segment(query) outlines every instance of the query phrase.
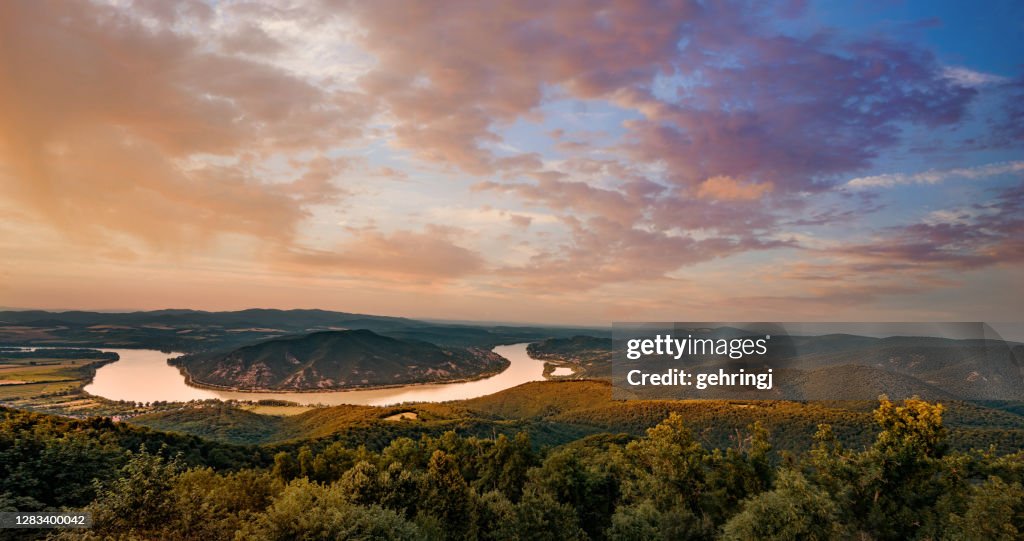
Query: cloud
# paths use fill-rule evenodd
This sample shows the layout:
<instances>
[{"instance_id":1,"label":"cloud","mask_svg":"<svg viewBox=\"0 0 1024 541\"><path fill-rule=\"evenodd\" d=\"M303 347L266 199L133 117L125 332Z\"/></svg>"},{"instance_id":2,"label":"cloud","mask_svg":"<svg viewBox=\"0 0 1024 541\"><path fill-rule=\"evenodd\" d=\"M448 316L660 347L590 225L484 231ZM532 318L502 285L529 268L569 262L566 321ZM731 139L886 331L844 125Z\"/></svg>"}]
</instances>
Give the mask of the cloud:
<instances>
[{"instance_id":1,"label":"cloud","mask_svg":"<svg viewBox=\"0 0 1024 541\"><path fill-rule=\"evenodd\" d=\"M968 68L960 66L947 66L942 71L943 76L961 86L968 87L981 87L1006 82L1010 79L999 75L972 70Z\"/></svg>"},{"instance_id":2,"label":"cloud","mask_svg":"<svg viewBox=\"0 0 1024 541\"><path fill-rule=\"evenodd\" d=\"M740 26L720 28L713 25L690 36L695 46L684 49L678 62L681 75L696 80L676 102L663 102L647 92L635 90L619 93L618 104L643 112L645 118L628 123L631 155L634 159L664 164L669 181L690 188L713 176L726 176L745 182L771 182L777 192L820 192L834 186L836 175L868 166L879 152L898 143L901 123L941 126L958 123L976 91L956 86L945 79L929 53L899 44L883 41L846 42L827 35L815 35L805 39L758 34ZM720 35L705 35L717 31L731 37L727 40ZM719 58L735 59L722 66ZM886 82L895 79L902 81L898 86Z\"/></svg>"},{"instance_id":3,"label":"cloud","mask_svg":"<svg viewBox=\"0 0 1024 541\"><path fill-rule=\"evenodd\" d=\"M904 313L908 318L947 319L973 305L978 294L987 295L998 287L985 281L1013 282L1020 280L1024 249L1021 239L1024 234L1024 184L996 191L987 201L933 211L918 221L876 230L873 238L849 240L833 239L821 242L801 241L801 258L785 258L783 263L751 272L762 282L756 285L764 294L738 294L732 301L756 304L758 310L803 312L816 306L838 310L835 316L839 321L851 313ZM977 310L970 308L973 317L984 319L1001 310L1005 315L1015 301L989 300ZM938 294L945 302L936 305L932 300Z\"/></svg>"},{"instance_id":4,"label":"cloud","mask_svg":"<svg viewBox=\"0 0 1024 541\"><path fill-rule=\"evenodd\" d=\"M801 209L788 218L782 220L782 225L789 226L825 226L833 224L848 224L855 223L874 213L881 211L887 207L887 203L880 201L879 193L871 191L840 191L835 193L838 197L838 202L821 206L808 206Z\"/></svg>"},{"instance_id":5,"label":"cloud","mask_svg":"<svg viewBox=\"0 0 1024 541\"><path fill-rule=\"evenodd\" d=\"M277 155L320 150L359 135L366 113L357 95L326 91L269 64L217 53L195 38L159 24L176 25L184 18L196 25L210 18L205 4L183 4L172 9L159 2L140 5L140 13L86 2L12 2L0 4L0 70L6 74L0 93L0 184L10 200L35 210L41 218L83 241L102 243L108 234L129 236L157 247L188 251L222 233L241 233L274 242L289 242L299 221L306 217L305 204L334 196L328 183L320 181L313 196L310 177L292 183L280 181L304 175L303 167L281 170L271 183L257 172L263 162ZM152 16L156 22L136 17Z\"/></svg>"},{"instance_id":6,"label":"cloud","mask_svg":"<svg viewBox=\"0 0 1024 541\"><path fill-rule=\"evenodd\" d=\"M530 226L533 220L531 216L516 214L510 214L509 217L510 222L516 225L516 226L525 228Z\"/></svg>"},{"instance_id":7,"label":"cloud","mask_svg":"<svg viewBox=\"0 0 1024 541\"><path fill-rule=\"evenodd\" d=\"M811 314L818 313L818 321L822 312L829 313L828 321L841 321L845 319L842 313L849 311L851 306L856 307L874 304L880 300L895 296L903 296L922 292L927 289L904 281L897 283L854 284L846 283L840 286L833 282L817 287L804 284L802 293L786 295L755 295L743 297L734 297L729 301L744 306L754 306L760 312L788 313L801 312Z\"/></svg>"},{"instance_id":8,"label":"cloud","mask_svg":"<svg viewBox=\"0 0 1024 541\"><path fill-rule=\"evenodd\" d=\"M912 174L896 173L854 178L845 184L852 188L893 187L898 185L919 184L937 184L947 180L959 178L973 180L1016 173L1024 171L1024 161L1011 161L964 168L956 168L941 170L934 169L923 172Z\"/></svg>"},{"instance_id":9,"label":"cloud","mask_svg":"<svg viewBox=\"0 0 1024 541\"><path fill-rule=\"evenodd\" d=\"M701 183L697 191L697 197L721 200L756 200L772 190L772 185L768 183L760 184L739 182L729 176L714 176Z\"/></svg>"},{"instance_id":10,"label":"cloud","mask_svg":"<svg viewBox=\"0 0 1024 541\"><path fill-rule=\"evenodd\" d=\"M285 49L284 44L270 36L267 32L257 25L246 25L241 28L223 37L221 41L221 47L226 53L233 54L241 53L259 55L272 55L280 52Z\"/></svg>"},{"instance_id":11,"label":"cloud","mask_svg":"<svg viewBox=\"0 0 1024 541\"><path fill-rule=\"evenodd\" d=\"M596 84L579 85L578 78L603 62L581 63L577 47L586 46L587 54L600 58L634 46L633 37L647 31L632 26L631 11L609 8L599 16L622 26L618 37L626 46L589 32L596 10L576 10L576 4L561 5L533 27L521 28L515 15L502 29L480 23L477 8L459 4L448 13L443 38L432 30L383 45L369 44L371 50L382 48L402 59L401 69L423 75L426 68L443 74L442 64L457 68L458 84L436 86L428 74L416 84L394 80L398 92L418 95L407 103L432 111L406 110L416 119L417 139L403 139L424 158L445 160L475 174L501 173L488 149L500 141L498 127L515 119L533 117L544 95L538 89L553 88L577 102L603 101L635 114L623 123L623 139L601 147L617 168L614 174L587 172L574 160L588 149L578 145L556 147L571 158L524 175L535 181L482 181L476 188L517 195L532 204L543 205L566 216L573 248L588 246L587 257L547 254L517 273L569 277L573 264L584 270L574 284L595 284L658 276L705 259L661 257L644 272L594 271L628 267L622 245L591 242L599 222L604 238L635 238L637 243L663 242L662 249L692 249L690 242L705 242L705 252L723 256L772 246L780 223L794 224L793 215L808 207L804 196L835 191L843 175L869 166L880 153L897 145L904 125L935 127L957 125L977 91L951 81L930 52L912 45L880 38L850 39L833 32L783 36L771 27L773 12L726 2L691 6L646 5L641 9L660 14L651 51L632 64L636 69L605 73ZM582 26L583 30L543 39L544 54L523 58L525 36L549 26ZM838 207L799 223L823 225L856 217L855 209ZM436 44L423 69L413 65L414 40L422 47ZM447 124L431 126L430 115L477 124L450 131ZM551 134L558 140L576 140L564 129ZM371 17L365 21L371 29L383 20ZM437 153L442 143L453 148ZM462 51L475 51L470 59Z\"/></svg>"},{"instance_id":12,"label":"cloud","mask_svg":"<svg viewBox=\"0 0 1024 541\"><path fill-rule=\"evenodd\" d=\"M324 204L336 202L347 193L335 185L333 181L344 171L351 167L349 160L342 158L330 158L322 155L314 158L301 165L306 169L301 176L287 185L287 190L294 198L303 203L312 204Z\"/></svg>"},{"instance_id":13,"label":"cloud","mask_svg":"<svg viewBox=\"0 0 1024 541\"><path fill-rule=\"evenodd\" d=\"M536 184L483 182L473 186L477 190L487 190L515 194L529 201L540 203L549 208L585 214L599 215L622 224L633 224L642 214L642 207L633 197L617 190L595 187L585 182L577 181L559 180L560 176L538 175L539 179Z\"/></svg>"},{"instance_id":14,"label":"cloud","mask_svg":"<svg viewBox=\"0 0 1024 541\"><path fill-rule=\"evenodd\" d=\"M484 259L474 252L456 244L453 239L455 231L445 226L429 226L422 231L402 230L386 233L374 230L355 231L353 237L328 250L305 248L294 248L282 255L278 264L294 272L313 273L317 275L364 278L372 281L391 280L412 280L428 284L446 281L478 273L484 269Z\"/></svg>"},{"instance_id":15,"label":"cloud","mask_svg":"<svg viewBox=\"0 0 1024 541\"><path fill-rule=\"evenodd\" d=\"M917 222L876 231L863 216L884 209L917 216L916 201L889 200L876 188L1018 174L1024 161L848 179L871 169L925 130L931 140L967 136L988 150L1013 148L1022 138L1023 83L961 66L944 65L924 46L858 28L815 28L814 13L801 0L776 6L746 2L571 0L485 3L467 0L431 4L335 0L280 3L135 0L128 2L0 2L0 203L36 225L54 226L65 242L44 238L55 263L70 245L104 260L133 261L139 268L175 264L187 254L246 272L354 281L394 289L452 283L497 297L510 292L524 299L570 291L633 306L672 306L632 295L666 296L688 276L715 265L727 266L784 254L829 260L832 274L792 276L789 295L844 302L941 287L936 277L946 272L1020 265L1020 209L1011 193L932 212ZM840 290L859 274L876 280L897 269L911 275ZM946 158L976 164L959 146ZM333 227L339 222L373 224L361 229ZM524 138L545 132L551 143ZM465 233L437 223L461 223ZM994 118L972 120L982 109Z\"/></svg>"},{"instance_id":16,"label":"cloud","mask_svg":"<svg viewBox=\"0 0 1024 541\"><path fill-rule=\"evenodd\" d=\"M502 142L500 128L519 119L537 119L546 93L564 94L575 100L601 100L642 114L644 118L626 124L632 159L666 164L669 180L690 187L715 176L728 176L742 182L770 182L781 191L818 190L831 184L830 176L866 167L879 151L897 143L901 123L941 126L958 122L976 91L956 83L928 52L909 44L879 39L849 40L825 32L799 37L778 34L770 25L777 11L738 2L703 4L681 1L620 2L575 0L546 6L540 18L531 3L504 4L499 8L469 1L447 2L444 10L385 3L345 3L364 31L362 43L379 64L362 78L362 85L394 119L395 144L412 150L420 157L482 175L503 171L505 163L490 149ZM655 97L653 89L659 77L677 97ZM582 149L561 145L566 153Z\"/></svg>"},{"instance_id":17,"label":"cloud","mask_svg":"<svg viewBox=\"0 0 1024 541\"><path fill-rule=\"evenodd\" d=\"M620 88L649 83L654 75L671 64L680 35L680 27L698 7L685 0L623 2L571 0L555 4L522 2L494 5L466 0L446 2L443 10L426 4L344 2L342 6L357 19L364 33L360 43L377 58L378 65L361 80L365 91L378 99L394 120L395 144L414 151L419 157L457 167L472 174L488 174L505 166L488 146L498 142L497 127L536 113L547 87L556 85L583 99L600 98Z\"/></svg>"},{"instance_id":18,"label":"cloud","mask_svg":"<svg viewBox=\"0 0 1024 541\"><path fill-rule=\"evenodd\" d=\"M931 213L924 219L916 223L886 228L879 237L870 242L850 243L834 250L835 254L853 259L855 268L860 271L875 273L910 268L944 271L961 271L1006 264L1020 264L1024 259L1024 183L1000 191L991 201Z\"/></svg>"},{"instance_id":19,"label":"cloud","mask_svg":"<svg viewBox=\"0 0 1024 541\"><path fill-rule=\"evenodd\" d=\"M788 241L760 240L753 236L739 237L713 236L698 240L689 235L683 235L625 227L614 221L598 217L583 221L566 217L565 222L572 232L571 241L533 256L527 264L496 269L496 274L513 280L507 286L550 292L567 291L582 291L613 283L644 281L672 282L665 275L683 266L712 260L743 252L791 246Z\"/></svg>"},{"instance_id":20,"label":"cloud","mask_svg":"<svg viewBox=\"0 0 1024 541\"><path fill-rule=\"evenodd\" d=\"M992 146L998 147L1003 146L1009 141L1018 144L1024 141L1024 77L1019 77L1013 81L1004 85L1003 102L1000 118L994 125Z\"/></svg>"}]
</instances>

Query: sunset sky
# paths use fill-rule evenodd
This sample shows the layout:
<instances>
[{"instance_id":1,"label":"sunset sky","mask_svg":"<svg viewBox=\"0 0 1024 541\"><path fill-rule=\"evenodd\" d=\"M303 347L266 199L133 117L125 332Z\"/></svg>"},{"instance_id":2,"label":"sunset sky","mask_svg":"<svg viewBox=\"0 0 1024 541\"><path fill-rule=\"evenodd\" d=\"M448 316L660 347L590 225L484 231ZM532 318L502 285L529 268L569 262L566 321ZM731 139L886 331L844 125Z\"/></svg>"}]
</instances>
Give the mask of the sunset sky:
<instances>
[{"instance_id":1,"label":"sunset sky","mask_svg":"<svg viewBox=\"0 0 1024 541\"><path fill-rule=\"evenodd\" d=\"M578 1L310 2L6 0L0 11L0 307L110 310L176 308L222 310L252 307L311 308L428 318L579 324L634 320L1018 321L1024 317L1024 2L797 2Z\"/></svg>"}]
</instances>

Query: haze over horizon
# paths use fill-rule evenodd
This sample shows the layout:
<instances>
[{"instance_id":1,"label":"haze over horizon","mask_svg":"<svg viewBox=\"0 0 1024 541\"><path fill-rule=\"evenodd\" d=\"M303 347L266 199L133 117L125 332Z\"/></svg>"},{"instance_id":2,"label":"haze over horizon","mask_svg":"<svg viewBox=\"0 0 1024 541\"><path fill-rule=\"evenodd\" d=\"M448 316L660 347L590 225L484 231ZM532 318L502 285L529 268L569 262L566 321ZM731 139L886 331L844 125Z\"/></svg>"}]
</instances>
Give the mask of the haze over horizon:
<instances>
[{"instance_id":1,"label":"haze over horizon","mask_svg":"<svg viewBox=\"0 0 1024 541\"><path fill-rule=\"evenodd\" d=\"M838 6L824 2L571 1L550 3L447 2L436 12L430 4L318 0L281 2L100 0L0 3L0 252L0 305L25 308L101 310L307 308L418 318L593 325L625 320L1016 321L1024 297L1024 5L1011 1L976 4L916 1Z\"/></svg>"}]
</instances>

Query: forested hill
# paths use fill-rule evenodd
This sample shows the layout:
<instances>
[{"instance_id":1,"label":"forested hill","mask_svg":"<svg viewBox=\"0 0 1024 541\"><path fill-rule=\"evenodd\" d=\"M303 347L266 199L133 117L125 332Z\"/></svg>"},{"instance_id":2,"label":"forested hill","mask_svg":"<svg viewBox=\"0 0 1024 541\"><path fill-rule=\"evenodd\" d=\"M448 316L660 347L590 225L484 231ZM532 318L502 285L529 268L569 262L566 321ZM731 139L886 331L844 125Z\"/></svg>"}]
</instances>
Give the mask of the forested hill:
<instances>
[{"instance_id":1,"label":"forested hill","mask_svg":"<svg viewBox=\"0 0 1024 541\"><path fill-rule=\"evenodd\" d=\"M92 529L62 531L58 539L264 540L311 539L509 540L756 539L1019 539L1024 530L1024 453L952 452L942 406L917 400L895 403L882 400L867 416L871 423L863 445L845 447L830 424L817 425L812 435L783 435L758 422L737 430L724 446L710 445L685 412L671 412L637 438L602 433L551 449L536 449L524 431L514 435L463 436L453 431L415 438L397 437L375 449L342 442L284 448L250 447L247 454L226 446L198 449L196 440L160 434L102 420L84 422L0 409L0 510L40 511L84 509L95 518ZM810 452L776 453L776 444L792 437L806 438ZM500 397L472 406L511 413L525 406Z\"/></svg>"},{"instance_id":2,"label":"forested hill","mask_svg":"<svg viewBox=\"0 0 1024 541\"><path fill-rule=\"evenodd\" d=\"M492 351L479 348L444 348L419 340L401 340L380 335L368 330L317 332L309 335L280 338L242 347L227 353L207 353L188 355L172 361L184 370L192 383L227 388L290 391L347 389L373 386L452 381L478 377L499 372L508 366L508 361Z\"/></svg>"},{"instance_id":3,"label":"forested hill","mask_svg":"<svg viewBox=\"0 0 1024 541\"><path fill-rule=\"evenodd\" d=\"M530 344L527 349L531 357L547 361L553 361L572 368L576 378L610 378L612 373L611 369L612 353L612 339L608 337L599 337L584 335L578 335L573 337L563 338L551 338Z\"/></svg>"},{"instance_id":4,"label":"forested hill","mask_svg":"<svg viewBox=\"0 0 1024 541\"><path fill-rule=\"evenodd\" d=\"M601 433L640 435L673 413L681 414L706 445L727 446L744 427L756 422L772 431L775 448L795 453L806 452L813 443L812 436L820 423L830 423L838 440L857 449L870 443L873 421L870 413L877 401L850 402L720 401L612 400L610 383L598 381L548 381L528 383L484 397L443 403L424 403L385 407L347 405L318 408L291 416L259 415L236 405L206 402L133 418L131 422L162 430L177 431L233 443L262 443L288 447L304 443L319 445L333 441L379 448L399 436L439 435L448 430L479 436L528 432L536 445L553 446L565 444L581 437ZM1024 448L1024 416L1012 411L965 402L947 402L945 417L952 449L993 448L1002 453ZM411 413L413 420L395 420L400 413Z\"/></svg>"},{"instance_id":5,"label":"forested hill","mask_svg":"<svg viewBox=\"0 0 1024 541\"><path fill-rule=\"evenodd\" d=\"M776 384L772 394L750 397L798 400L828 400L873 398L883 394L894 398L915 396L936 400L993 400L1024 401L1024 344L999 340L955 339L915 336L898 336L879 338L850 335L831 335L773 337L773 358L768 364L775 369ZM528 350L532 356L571 370L573 379L611 378L613 350L611 338L581 335L572 337L554 337L531 344ZM635 363L651 373L685 365L670 357L646 356ZM694 367L719 367L718 356L687 356L683 361ZM655 386L629 389L640 397L655 398L664 391ZM737 336L738 329L715 329L714 335ZM685 397L696 398L718 398L709 390ZM681 398L685 395L680 390L674 397Z\"/></svg>"}]
</instances>

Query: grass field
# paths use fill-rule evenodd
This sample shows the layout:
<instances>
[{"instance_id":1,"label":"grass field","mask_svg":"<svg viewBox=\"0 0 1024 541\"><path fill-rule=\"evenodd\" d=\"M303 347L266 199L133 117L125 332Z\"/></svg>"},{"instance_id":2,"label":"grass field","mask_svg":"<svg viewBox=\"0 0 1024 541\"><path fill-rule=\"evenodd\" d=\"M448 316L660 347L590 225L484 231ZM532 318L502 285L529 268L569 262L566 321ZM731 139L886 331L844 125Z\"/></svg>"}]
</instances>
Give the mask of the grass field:
<instances>
[{"instance_id":1,"label":"grass field","mask_svg":"<svg viewBox=\"0 0 1024 541\"><path fill-rule=\"evenodd\" d=\"M40 350L38 357L5 356L0 352L0 381L9 384L0 384L0 405L9 406L34 411L82 418L92 416L130 416L145 412L157 411L152 407L141 408L133 404L118 402L91 396L81 390L91 381L96 368L112 359L97 351L94 358L91 351L80 357L61 358L53 354L51 350Z\"/></svg>"},{"instance_id":2,"label":"grass field","mask_svg":"<svg viewBox=\"0 0 1024 541\"><path fill-rule=\"evenodd\" d=\"M32 383L80 379L83 375L83 368L95 361L90 359L54 359L42 357L37 359L5 359L0 367L0 380L9 381L23 381Z\"/></svg>"},{"instance_id":3,"label":"grass field","mask_svg":"<svg viewBox=\"0 0 1024 541\"><path fill-rule=\"evenodd\" d=\"M81 381L65 381L33 383L17 385L6 385L0 386L0 401L5 402L10 402L25 399L30 399L54 393L71 391L76 389L81 385Z\"/></svg>"},{"instance_id":4,"label":"grass field","mask_svg":"<svg viewBox=\"0 0 1024 541\"><path fill-rule=\"evenodd\" d=\"M276 406L260 405L244 405L240 408L255 413L263 415L280 416L290 416L300 414L315 409L311 406L291 405Z\"/></svg>"},{"instance_id":5,"label":"grass field","mask_svg":"<svg viewBox=\"0 0 1024 541\"><path fill-rule=\"evenodd\" d=\"M36 358L3 358L0 367L0 381L7 383L0 386L0 401L9 402L38 398L42 396L73 391L82 387L91 379L96 359L64 359L41 356Z\"/></svg>"}]
</instances>

